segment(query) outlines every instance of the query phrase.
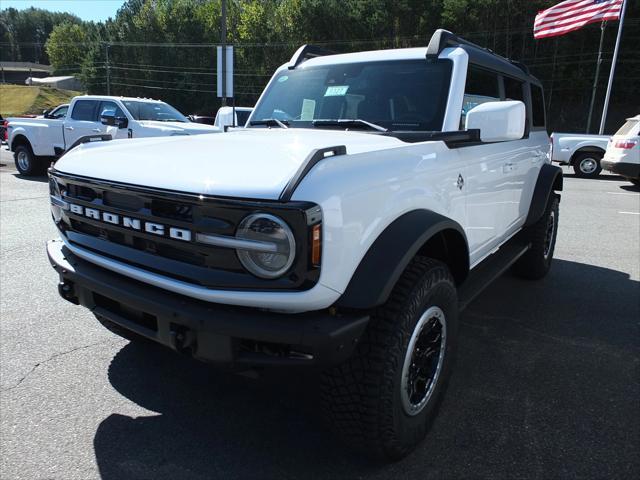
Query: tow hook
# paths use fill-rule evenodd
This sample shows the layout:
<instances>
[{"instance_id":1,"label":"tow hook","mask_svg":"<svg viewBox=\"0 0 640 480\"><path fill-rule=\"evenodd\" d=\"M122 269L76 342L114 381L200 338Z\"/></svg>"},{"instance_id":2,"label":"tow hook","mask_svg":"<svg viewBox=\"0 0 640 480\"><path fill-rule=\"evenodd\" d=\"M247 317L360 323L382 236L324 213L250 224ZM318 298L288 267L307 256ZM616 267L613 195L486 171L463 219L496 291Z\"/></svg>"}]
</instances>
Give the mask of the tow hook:
<instances>
[{"instance_id":1,"label":"tow hook","mask_svg":"<svg viewBox=\"0 0 640 480\"><path fill-rule=\"evenodd\" d=\"M61 297L70 302L74 304L79 305L79 300L75 294L74 289L74 284L70 281L66 280L58 283L58 290Z\"/></svg>"},{"instance_id":2,"label":"tow hook","mask_svg":"<svg viewBox=\"0 0 640 480\"><path fill-rule=\"evenodd\" d=\"M170 328L171 342L174 349L180 353L191 356L195 353L197 344L196 339L196 334L187 327L171 323Z\"/></svg>"}]
</instances>

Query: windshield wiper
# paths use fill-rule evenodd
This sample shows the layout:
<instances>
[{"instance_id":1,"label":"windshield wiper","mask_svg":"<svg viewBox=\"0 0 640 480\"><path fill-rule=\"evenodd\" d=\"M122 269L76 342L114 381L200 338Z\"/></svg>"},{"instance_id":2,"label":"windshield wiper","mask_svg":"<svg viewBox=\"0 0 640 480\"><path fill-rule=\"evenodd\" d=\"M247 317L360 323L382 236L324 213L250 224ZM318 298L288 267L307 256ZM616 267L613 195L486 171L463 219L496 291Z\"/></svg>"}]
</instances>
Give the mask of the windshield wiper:
<instances>
[{"instance_id":1,"label":"windshield wiper","mask_svg":"<svg viewBox=\"0 0 640 480\"><path fill-rule=\"evenodd\" d=\"M275 118L268 118L270 119L265 119L252 121L251 120L250 125L258 125L277 126L282 128L287 129L288 127L289 122L285 120L281 121Z\"/></svg>"},{"instance_id":2,"label":"windshield wiper","mask_svg":"<svg viewBox=\"0 0 640 480\"><path fill-rule=\"evenodd\" d=\"M313 121L313 125L321 127L324 126L337 126L354 127L358 126L365 127L378 131L386 132L390 131L388 129L379 125L360 119L321 119Z\"/></svg>"}]
</instances>

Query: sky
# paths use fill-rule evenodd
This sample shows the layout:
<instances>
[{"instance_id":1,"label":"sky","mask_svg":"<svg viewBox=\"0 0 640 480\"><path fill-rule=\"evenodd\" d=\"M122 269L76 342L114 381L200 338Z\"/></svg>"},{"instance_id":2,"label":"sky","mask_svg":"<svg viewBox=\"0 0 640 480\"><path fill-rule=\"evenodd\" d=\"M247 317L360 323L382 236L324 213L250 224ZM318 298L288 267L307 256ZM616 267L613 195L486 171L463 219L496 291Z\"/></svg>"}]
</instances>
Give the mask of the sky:
<instances>
[{"instance_id":1,"label":"sky","mask_svg":"<svg viewBox=\"0 0 640 480\"><path fill-rule=\"evenodd\" d=\"M126 0L0 0L0 9L12 7L18 9L24 9L32 7L53 11L66 12L74 14L83 20L92 21L103 21L110 17L115 17L116 12Z\"/></svg>"}]
</instances>

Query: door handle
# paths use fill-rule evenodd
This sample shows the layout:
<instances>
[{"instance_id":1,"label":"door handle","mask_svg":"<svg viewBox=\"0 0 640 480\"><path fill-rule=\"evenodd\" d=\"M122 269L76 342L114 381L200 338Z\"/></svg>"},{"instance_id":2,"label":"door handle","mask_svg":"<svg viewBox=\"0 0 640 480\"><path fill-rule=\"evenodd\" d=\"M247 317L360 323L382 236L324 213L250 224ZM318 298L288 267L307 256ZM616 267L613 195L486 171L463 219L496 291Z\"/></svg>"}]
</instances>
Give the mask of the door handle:
<instances>
[{"instance_id":1,"label":"door handle","mask_svg":"<svg viewBox=\"0 0 640 480\"><path fill-rule=\"evenodd\" d=\"M72 131L75 129L71 126L66 126L65 129L71 131Z\"/></svg>"},{"instance_id":2,"label":"door handle","mask_svg":"<svg viewBox=\"0 0 640 480\"><path fill-rule=\"evenodd\" d=\"M91 130L94 132L100 133L102 131L98 128L95 128Z\"/></svg>"},{"instance_id":3,"label":"door handle","mask_svg":"<svg viewBox=\"0 0 640 480\"><path fill-rule=\"evenodd\" d=\"M504 173L508 173L514 170L514 164L512 163L507 163L503 165L503 171Z\"/></svg>"}]
</instances>

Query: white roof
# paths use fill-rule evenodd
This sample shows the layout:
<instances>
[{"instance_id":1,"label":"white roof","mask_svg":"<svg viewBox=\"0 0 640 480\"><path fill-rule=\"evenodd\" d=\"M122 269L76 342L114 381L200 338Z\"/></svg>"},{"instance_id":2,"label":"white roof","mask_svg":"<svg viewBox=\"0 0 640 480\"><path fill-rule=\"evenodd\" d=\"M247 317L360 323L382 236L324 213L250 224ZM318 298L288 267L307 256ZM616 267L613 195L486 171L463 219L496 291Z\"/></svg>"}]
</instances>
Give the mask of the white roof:
<instances>
[{"instance_id":1,"label":"white roof","mask_svg":"<svg viewBox=\"0 0 640 480\"><path fill-rule=\"evenodd\" d=\"M83 95L74 98L92 100L109 100L132 101L139 101L148 102L165 103L163 101L155 99L148 98L134 97L112 96L88 95Z\"/></svg>"},{"instance_id":2,"label":"white roof","mask_svg":"<svg viewBox=\"0 0 640 480\"><path fill-rule=\"evenodd\" d=\"M297 68L303 68L316 66L378 61L393 60L426 59L427 47L419 47L417 48L410 48L396 49L380 50L329 55L325 56L317 57L307 60L300 64Z\"/></svg>"}]
</instances>

